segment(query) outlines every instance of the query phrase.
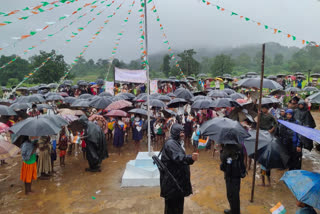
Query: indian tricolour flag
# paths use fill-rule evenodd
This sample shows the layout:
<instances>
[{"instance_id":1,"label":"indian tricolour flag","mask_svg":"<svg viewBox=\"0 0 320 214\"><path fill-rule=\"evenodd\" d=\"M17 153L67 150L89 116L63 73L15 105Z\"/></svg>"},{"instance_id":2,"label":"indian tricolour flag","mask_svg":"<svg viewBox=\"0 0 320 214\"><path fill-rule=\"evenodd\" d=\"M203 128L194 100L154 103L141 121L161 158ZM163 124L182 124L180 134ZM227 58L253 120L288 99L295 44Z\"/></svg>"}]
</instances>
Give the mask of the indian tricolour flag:
<instances>
[{"instance_id":1,"label":"indian tricolour flag","mask_svg":"<svg viewBox=\"0 0 320 214\"><path fill-rule=\"evenodd\" d=\"M205 149L208 141L205 139L199 139L198 144L198 149Z\"/></svg>"},{"instance_id":2,"label":"indian tricolour flag","mask_svg":"<svg viewBox=\"0 0 320 214\"><path fill-rule=\"evenodd\" d=\"M284 206L279 202L278 204L277 202L277 205L270 209L270 212L273 214L285 214L286 212L286 210Z\"/></svg>"}]
</instances>

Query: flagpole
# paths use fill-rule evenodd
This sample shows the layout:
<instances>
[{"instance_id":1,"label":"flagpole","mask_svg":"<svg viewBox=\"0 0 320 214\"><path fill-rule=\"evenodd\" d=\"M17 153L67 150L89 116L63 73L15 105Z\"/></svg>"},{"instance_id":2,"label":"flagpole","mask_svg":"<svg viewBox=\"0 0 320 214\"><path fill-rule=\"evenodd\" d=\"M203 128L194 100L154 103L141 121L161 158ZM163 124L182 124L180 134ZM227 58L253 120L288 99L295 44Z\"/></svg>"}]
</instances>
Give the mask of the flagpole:
<instances>
[{"instance_id":1,"label":"flagpole","mask_svg":"<svg viewBox=\"0 0 320 214\"><path fill-rule=\"evenodd\" d=\"M261 112L262 94L263 87L264 71L265 52L265 44L263 44L262 47L262 51L261 68L260 93L259 99L258 110L258 118L256 130L256 137L254 161L253 174L252 187L251 194L251 198L250 202L253 202L254 200L255 179L256 175L256 171L257 153L259 141L260 120L261 116Z\"/></svg>"},{"instance_id":2,"label":"flagpole","mask_svg":"<svg viewBox=\"0 0 320 214\"><path fill-rule=\"evenodd\" d=\"M145 17L144 15L145 23L145 46L146 54L145 58L146 64L147 82L147 110L148 114L147 118L148 128L148 152L150 156L151 150L151 135L150 118L150 96L149 98L150 92L150 86L149 71L148 54L148 36L147 19L147 0L144 0L144 9Z\"/></svg>"}]
</instances>

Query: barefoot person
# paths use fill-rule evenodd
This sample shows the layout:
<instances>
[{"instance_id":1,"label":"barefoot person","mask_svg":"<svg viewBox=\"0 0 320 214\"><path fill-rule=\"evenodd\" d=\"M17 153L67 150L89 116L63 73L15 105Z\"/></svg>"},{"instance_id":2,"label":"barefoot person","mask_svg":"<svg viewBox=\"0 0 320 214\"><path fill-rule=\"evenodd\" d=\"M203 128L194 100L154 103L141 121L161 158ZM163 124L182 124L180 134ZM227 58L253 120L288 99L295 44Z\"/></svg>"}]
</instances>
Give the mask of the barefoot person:
<instances>
[{"instance_id":1,"label":"barefoot person","mask_svg":"<svg viewBox=\"0 0 320 214\"><path fill-rule=\"evenodd\" d=\"M178 124L173 124L170 132L171 136L167 142L164 145L161 156L161 160L168 169L175 179L175 181L169 176L161 174L160 179L161 193L161 197L165 198L165 214L182 214L184 209L184 198L192 194L192 188L190 178L190 167L194 162L198 160L198 153L194 153L191 155L186 155L184 148L182 146L182 140L184 137L184 129L182 125Z\"/></svg>"},{"instance_id":2,"label":"barefoot person","mask_svg":"<svg viewBox=\"0 0 320 214\"><path fill-rule=\"evenodd\" d=\"M21 180L25 183L25 194L27 195L32 192L31 188L32 180L36 180L37 178L37 172L36 151L37 137L30 137L30 139L26 137L23 144L22 143L21 153L23 161L21 170L20 179Z\"/></svg>"}]
</instances>

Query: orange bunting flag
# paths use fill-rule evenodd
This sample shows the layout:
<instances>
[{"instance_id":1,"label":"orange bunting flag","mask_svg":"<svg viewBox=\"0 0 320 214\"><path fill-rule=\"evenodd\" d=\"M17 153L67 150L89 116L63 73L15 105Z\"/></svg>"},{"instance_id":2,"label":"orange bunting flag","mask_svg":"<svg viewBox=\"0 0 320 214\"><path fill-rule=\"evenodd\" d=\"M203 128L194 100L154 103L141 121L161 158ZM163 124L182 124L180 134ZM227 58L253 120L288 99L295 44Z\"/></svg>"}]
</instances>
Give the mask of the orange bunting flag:
<instances>
[{"instance_id":1,"label":"orange bunting flag","mask_svg":"<svg viewBox=\"0 0 320 214\"><path fill-rule=\"evenodd\" d=\"M91 6L91 8L96 8L98 6Z\"/></svg>"},{"instance_id":2,"label":"orange bunting flag","mask_svg":"<svg viewBox=\"0 0 320 214\"><path fill-rule=\"evenodd\" d=\"M0 26L5 26L7 24L3 23L0 23Z\"/></svg>"},{"instance_id":3,"label":"orange bunting flag","mask_svg":"<svg viewBox=\"0 0 320 214\"><path fill-rule=\"evenodd\" d=\"M39 13L35 11L31 11L31 13L36 14L37 14Z\"/></svg>"},{"instance_id":4,"label":"orange bunting flag","mask_svg":"<svg viewBox=\"0 0 320 214\"><path fill-rule=\"evenodd\" d=\"M34 6L33 10L37 10L43 6L41 5L39 5L35 7Z\"/></svg>"},{"instance_id":5,"label":"orange bunting flag","mask_svg":"<svg viewBox=\"0 0 320 214\"><path fill-rule=\"evenodd\" d=\"M305 44L305 40L302 40L302 44Z\"/></svg>"},{"instance_id":6,"label":"orange bunting flag","mask_svg":"<svg viewBox=\"0 0 320 214\"><path fill-rule=\"evenodd\" d=\"M83 6L84 7L86 7L91 5L91 3L88 3Z\"/></svg>"},{"instance_id":7,"label":"orange bunting flag","mask_svg":"<svg viewBox=\"0 0 320 214\"><path fill-rule=\"evenodd\" d=\"M223 8L221 8L221 11L225 11L225 9Z\"/></svg>"},{"instance_id":8,"label":"orange bunting flag","mask_svg":"<svg viewBox=\"0 0 320 214\"><path fill-rule=\"evenodd\" d=\"M47 29L49 26L50 25L48 25L44 27L43 30Z\"/></svg>"},{"instance_id":9,"label":"orange bunting flag","mask_svg":"<svg viewBox=\"0 0 320 214\"><path fill-rule=\"evenodd\" d=\"M207 1L207 5L210 5L212 3L208 2Z\"/></svg>"},{"instance_id":10,"label":"orange bunting flag","mask_svg":"<svg viewBox=\"0 0 320 214\"><path fill-rule=\"evenodd\" d=\"M7 15L9 16L17 13L18 11L19 13L19 10L15 10L11 12Z\"/></svg>"},{"instance_id":11,"label":"orange bunting flag","mask_svg":"<svg viewBox=\"0 0 320 214\"><path fill-rule=\"evenodd\" d=\"M276 34L278 30L276 29L274 29L274 34Z\"/></svg>"},{"instance_id":12,"label":"orange bunting flag","mask_svg":"<svg viewBox=\"0 0 320 214\"><path fill-rule=\"evenodd\" d=\"M0 48L0 50L3 50L3 48Z\"/></svg>"},{"instance_id":13,"label":"orange bunting flag","mask_svg":"<svg viewBox=\"0 0 320 214\"><path fill-rule=\"evenodd\" d=\"M143 52L146 56L147 54L147 53L145 49Z\"/></svg>"},{"instance_id":14,"label":"orange bunting flag","mask_svg":"<svg viewBox=\"0 0 320 214\"><path fill-rule=\"evenodd\" d=\"M23 35L22 34L21 39L25 39L31 36L29 35Z\"/></svg>"},{"instance_id":15,"label":"orange bunting flag","mask_svg":"<svg viewBox=\"0 0 320 214\"><path fill-rule=\"evenodd\" d=\"M317 47L319 47L319 45L314 45Z\"/></svg>"},{"instance_id":16,"label":"orange bunting flag","mask_svg":"<svg viewBox=\"0 0 320 214\"><path fill-rule=\"evenodd\" d=\"M289 34L286 36L289 38L292 36Z\"/></svg>"},{"instance_id":17,"label":"orange bunting flag","mask_svg":"<svg viewBox=\"0 0 320 214\"><path fill-rule=\"evenodd\" d=\"M243 16L240 16L240 18L243 18Z\"/></svg>"},{"instance_id":18,"label":"orange bunting flag","mask_svg":"<svg viewBox=\"0 0 320 214\"><path fill-rule=\"evenodd\" d=\"M160 26L161 27L163 27L161 23Z\"/></svg>"},{"instance_id":19,"label":"orange bunting flag","mask_svg":"<svg viewBox=\"0 0 320 214\"><path fill-rule=\"evenodd\" d=\"M72 35L71 38L74 38L76 36Z\"/></svg>"},{"instance_id":20,"label":"orange bunting flag","mask_svg":"<svg viewBox=\"0 0 320 214\"><path fill-rule=\"evenodd\" d=\"M261 24L260 22L257 23L259 27Z\"/></svg>"},{"instance_id":21,"label":"orange bunting flag","mask_svg":"<svg viewBox=\"0 0 320 214\"><path fill-rule=\"evenodd\" d=\"M151 9L152 11L156 9L154 5Z\"/></svg>"},{"instance_id":22,"label":"orange bunting flag","mask_svg":"<svg viewBox=\"0 0 320 214\"><path fill-rule=\"evenodd\" d=\"M50 8L48 10L50 11L54 9L54 7Z\"/></svg>"},{"instance_id":23,"label":"orange bunting flag","mask_svg":"<svg viewBox=\"0 0 320 214\"><path fill-rule=\"evenodd\" d=\"M144 14L143 14L139 16L142 18L144 18Z\"/></svg>"},{"instance_id":24,"label":"orange bunting flag","mask_svg":"<svg viewBox=\"0 0 320 214\"><path fill-rule=\"evenodd\" d=\"M73 15L77 13L79 11L75 11L71 14Z\"/></svg>"}]
</instances>

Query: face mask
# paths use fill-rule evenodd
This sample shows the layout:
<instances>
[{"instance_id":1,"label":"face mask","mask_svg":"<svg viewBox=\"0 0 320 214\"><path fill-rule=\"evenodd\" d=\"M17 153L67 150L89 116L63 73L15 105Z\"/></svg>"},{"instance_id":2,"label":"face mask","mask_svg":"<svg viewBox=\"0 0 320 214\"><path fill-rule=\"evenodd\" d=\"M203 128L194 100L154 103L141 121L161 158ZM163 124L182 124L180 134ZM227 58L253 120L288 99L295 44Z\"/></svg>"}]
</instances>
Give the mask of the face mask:
<instances>
[{"instance_id":1,"label":"face mask","mask_svg":"<svg viewBox=\"0 0 320 214\"><path fill-rule=\"evenodd\" d=\"M143 121L146 119L142 118L142 122Z\"/></svg>"},{"instance_id":2,"label":"face mask","mask_svg":"<svg viewBox=\"0 0 320 214\"><path fill-rule=\"evenodd\" d=\"M135 121L139 122L137 121L140 121L140 119L141 118L137 117L136 116Z\"/></svg>"}]
</instances>

